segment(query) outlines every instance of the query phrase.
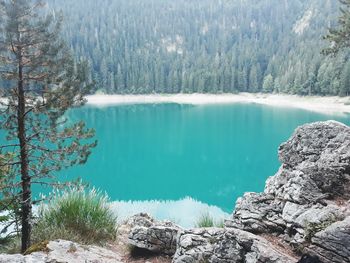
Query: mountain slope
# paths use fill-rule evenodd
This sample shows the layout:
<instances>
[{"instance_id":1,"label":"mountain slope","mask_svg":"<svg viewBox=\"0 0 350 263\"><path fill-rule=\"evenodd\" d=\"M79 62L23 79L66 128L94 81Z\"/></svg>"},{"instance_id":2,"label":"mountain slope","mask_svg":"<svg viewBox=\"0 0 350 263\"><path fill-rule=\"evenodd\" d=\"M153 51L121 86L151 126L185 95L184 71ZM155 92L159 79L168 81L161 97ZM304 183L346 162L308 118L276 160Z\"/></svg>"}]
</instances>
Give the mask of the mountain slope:
<instances>
[{"instance_id":1,"label":"mountain slope","mask_svg":"<svg viewBox=\"0 0 350 263\"><path fill-rule=\"evenodd\" d=\"M47 8L49 12L63 11L65 18L64 34L77 57L90 60L91 76L98 82L98 88L108 93L154 93L203 92L211 93L247 91L252 92L260 91L305 94L349 94L350 78L350 64L347 60L347 54L343 54L335 59L323 57L320 53L321 49L327 45L322 39L328 28L336 22L339 6L337 1L325 0L165 0L50 0Z\"/></svg>"}]
</instances>

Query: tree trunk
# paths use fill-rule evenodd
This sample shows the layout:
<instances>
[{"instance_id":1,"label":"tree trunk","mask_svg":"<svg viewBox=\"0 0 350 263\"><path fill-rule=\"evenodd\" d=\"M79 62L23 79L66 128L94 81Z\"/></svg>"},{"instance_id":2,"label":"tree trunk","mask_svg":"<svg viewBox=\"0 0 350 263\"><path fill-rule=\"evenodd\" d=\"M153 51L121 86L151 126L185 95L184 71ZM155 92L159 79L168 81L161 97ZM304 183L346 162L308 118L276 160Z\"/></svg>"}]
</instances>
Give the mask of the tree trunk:
<instances>
[{"instance_id":1,"label":"tree trunk","mask_svg":"<svg viewBox=\"0 0 350 263\"><path fill-rule=\"evenodd\" d=\"M19 60L18 75L18 112L17 116L18 128L18 138L20 146L20 159L21 171L22 193L22 200L21 209L22 223L21 252L23 253L30 247L31 229L31 216L32 212L31 195L31 179L29 175L28 156L27 143L26 139L25 118L25 95L24 91L23 70L23 66L21 50L19 50L18 53Z\"/></svg>"}]
</instances>

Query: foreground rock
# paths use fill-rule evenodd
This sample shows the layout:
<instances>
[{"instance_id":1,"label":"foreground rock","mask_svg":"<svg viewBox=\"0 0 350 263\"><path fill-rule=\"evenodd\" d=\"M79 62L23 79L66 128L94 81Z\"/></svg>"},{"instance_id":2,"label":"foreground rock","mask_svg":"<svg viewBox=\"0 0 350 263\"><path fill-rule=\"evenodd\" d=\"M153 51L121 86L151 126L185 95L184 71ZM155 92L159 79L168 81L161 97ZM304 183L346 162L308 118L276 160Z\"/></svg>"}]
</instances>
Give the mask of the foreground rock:
<instances>
[{"instance_id":1,"label":"foreground rock","mask_svg":"<svg viewBox=\"0 0 350 263\"><path fill-rule=\"evenodd\" d=\"M315 202L319 202L325 199L333 199L337 197L349 200L350 194L349 190L350 186L350 128L338 122L332 121L309 124L299 127L291 138L285 143L280 146L279 152L279 156L282 166L277 175L268 180L265 192L270 193L283 200L289 200L295 203L304 204L309 204Z\"/></svg>"},{"instance_id":2,"label":"foreground rock","mask_svg":"<svg viewBox=\"0 0 350 263\"><path fill-rule=\"evenodd\" d=\"M165 221L161 222L155 220L146 214L140 214L135 216L128 220L128 224L133 226L129 235L129 244L138 248L149 250L149 251L162 254L172 255L175 253L177 244L176 240L178 233L181 229L180 227L169 221Z\"/></svg>"},{"instance_id":3,"label":"foreground rock","mask_svg":"<svg viewBox=\"0 0 350 263\"><path fill-rule=\"evenodd\" d=\"M47 252L35 252L29 255L24 256L20 255L0 255L0 263L66 263L122 263L120 255L117 254L109 250L100 247L92 246L84 246L77 244L73 242L60 240L49 242L47 246Z\"/></svg>"},{"instance_id":4,"label":"foreground rock","mask_svg":"<svg viewBox=\"0 0 350 263\"><path fill-rule=\"evenodd\" d=\"M276 248L273 244L263 238L242 230L234 229L227 229L210 228L206 229L197 229L182 231L178 237L178 247L173 262L178 263L206 262L219 263L245 262L254 263L272 262L277 263L288 263L297 262L296 258L288 254L280 248Z\"/></svg>"},{"instance_id":5,"label":"foreground rock","mask_svg":"<svg viewBox=\"0 0 350 263\"><path fill-rule=\"evenodd\" d=\"M309 124L299 127L288 141L279 147L279 157L282 165L276 175L268 179L264 193L248 193L238 200L232 219L226 222L226 227L236 228L258 234L273 234L277 237L289 243L295 250L310 254L314 259L316 255L320 262L350 262L350 229L349 225L350 207L350 127L334 121L329 121Z\"/></svg>"},{"instance_id":6,"label":"foreground rock","mask_svg":"<svg viewBox=\"0 0 350 263\"><path fill-rule=\"evenodd\" d=\"M350 217L348 217L344 220L333 224L321 231L315 234L311 241L312 245L308 248L309 254L317 256L324 262L350 262L350 252L349 254L350 246Z\"/></svg>"}]
</instances>

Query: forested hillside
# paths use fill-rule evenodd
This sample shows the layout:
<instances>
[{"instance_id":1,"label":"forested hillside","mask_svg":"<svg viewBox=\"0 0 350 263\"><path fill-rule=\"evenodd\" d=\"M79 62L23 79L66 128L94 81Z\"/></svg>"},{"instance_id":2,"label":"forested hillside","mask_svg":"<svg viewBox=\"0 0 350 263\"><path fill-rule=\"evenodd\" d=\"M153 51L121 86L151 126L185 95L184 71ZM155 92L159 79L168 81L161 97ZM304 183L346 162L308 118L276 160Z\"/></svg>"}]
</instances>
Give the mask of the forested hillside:
<instances>
[{"instance_id":1,"label":"forested hillside","mask_svg":"<svg viewBox=\"0 0 350 263\"><path fill-rule=\"evenodd\" d=\"M91 70L91 78L96 80L98 89L108 93L183 93L200 92L208 93L237 92L279 92L303 94L345 95L350 93L350 63L346 54L341 54L335 58L327 58L320 54L321 50L330 44L321 39L328 27L336 24L340 4L335 0L97 0L50 0L47 9L50 13L62 10L65 18L64 36L71 44L74 54L89 61Z\"/></svg>"}]
</instances>

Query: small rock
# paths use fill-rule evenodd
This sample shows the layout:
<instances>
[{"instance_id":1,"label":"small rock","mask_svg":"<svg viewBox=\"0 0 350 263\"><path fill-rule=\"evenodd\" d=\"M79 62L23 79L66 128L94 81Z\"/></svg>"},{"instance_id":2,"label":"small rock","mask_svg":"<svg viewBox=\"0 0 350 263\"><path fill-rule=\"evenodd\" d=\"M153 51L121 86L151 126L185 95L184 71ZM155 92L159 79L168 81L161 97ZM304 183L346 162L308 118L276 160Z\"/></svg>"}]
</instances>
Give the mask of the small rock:
<instances>
[{"instance_id":1,"label":"small rock","mask_svg":"<svg viewBox=\"0 0 350 263\"><path fill-rule=\"evenodd\" d=\"M153 219L150 219L148 215L143 220L144 214L140 214L133 217L133 221L138 222L142 222L143 225L140 226L136 225L131 229L128 240L129 244L138 248L149 250L149 251L161 254L173 255L176 250L176 239L177 235L181 228L175 224L169 221L160 222Z\"/></svg>"},{"instance_id":2,"label":"small rock","mask_svg":"<svg viewBox=\"0 0 350 263\"><path fill-rule=\"evenodd\" d=\"M153 224L154 226L155 221L149 214L145 213L140 213L131 217L127 220L126 225L127 225L132 228L136 226L151 227Z\"/></svg>"}]
</instances>

